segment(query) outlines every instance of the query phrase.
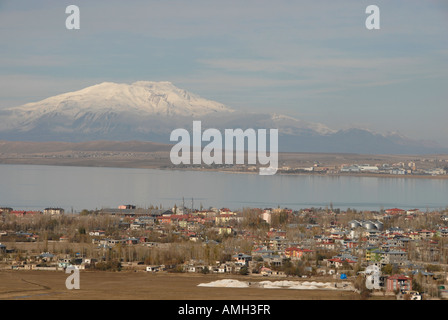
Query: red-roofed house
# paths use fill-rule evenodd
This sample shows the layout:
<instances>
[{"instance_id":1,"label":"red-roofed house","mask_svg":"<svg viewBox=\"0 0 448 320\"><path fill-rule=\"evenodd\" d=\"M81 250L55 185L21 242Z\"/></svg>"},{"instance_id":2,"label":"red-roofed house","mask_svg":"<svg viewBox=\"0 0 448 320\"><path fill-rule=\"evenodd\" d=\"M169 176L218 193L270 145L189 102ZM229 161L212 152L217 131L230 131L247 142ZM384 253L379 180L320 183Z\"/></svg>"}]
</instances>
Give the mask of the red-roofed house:
<instances>
[{"instance_id":1,"label":"red-roofed house","mask_svg":"<svg viewBox=\"0 0 448 320\"><path fill-rule=\"evenodd\" d=\"M409 215L416 214L417 214L421 213L419 209L410 209L405 212Z\"/></svg>"},{"instance_id":2,"label":"red-roofed house","mask_svg":"<svg viewBox=\"0 0 448 320\"><path fill-rule=\"evenodd\" d=\"M405 214L406 212L405 210L397 208L393 208L391 209L387 209L385 210L386 214L394 215L398 215Z\"/></svg>"},{"instance_id":3,"label":"red-roofed house","mask_svg":"<svg viewBox=\"0 0 448 320\"><path fill-rule=\"evenodd\" d=\"M387 290L388 291L403 290L408 291L412 291L412 279L406 276L397 274L392 276L388 277L386 286Z\"/></svg>"},{"instance_id":4,"label":"red-roofed house","mask_svg":"<svg viewBox=\"0 0 448 320\"><path fill-rule=\"evenodd\" d=\"M290 247L285 249L285 257L293 259L293 258L300 259L304 256L304 255L309 254L313 251L308 249L303 249L295 247Z\"/></svg>"},{"instance_id":5,"label":"red-roofed house","mask_svg":"<svg viewBox=\"0 0 448 320\"><path fill-rule=\"evenodd\" d=\"M29 216L33 216L42 213L39 211L24 211L14 210L9 213L17 216L18 217Z\"/></svg>"},{"instance_id":6,"label":"red-roofed house","mask_svg":"<svg viewBox=\"0 0 448 320\"><path fill-rule=\"evenodd\" d=\"M351 266L355 265L357 262L350 259L343 259L337 258L327 259L327 267L330 267L335 266L333 267L338 268L342 267L344 262L348 263Z\"/></svg>"},{"instance_id":7,"label":"red-roofed house","mask_svg":"<svg viewBox=\"0 0 448 320\"><path fill-rule=\"evenodd\" d=\"M9 212L12 214L18 217L23 217L25 215L26 211L12 210L14 211Z\"/></svg>"}]
</instances>

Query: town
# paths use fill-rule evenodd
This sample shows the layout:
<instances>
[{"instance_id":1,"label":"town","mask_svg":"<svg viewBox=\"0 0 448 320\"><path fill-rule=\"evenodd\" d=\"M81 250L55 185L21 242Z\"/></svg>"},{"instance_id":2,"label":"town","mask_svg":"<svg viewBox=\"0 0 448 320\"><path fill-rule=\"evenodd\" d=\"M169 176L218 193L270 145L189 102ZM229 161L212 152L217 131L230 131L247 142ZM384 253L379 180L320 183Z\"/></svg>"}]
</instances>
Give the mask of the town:
<instances>
[{"instance_id":1,"label":"town","mask_svg":"<svg viewBox=\"0 0 448 320\"><path fill-rule=\"evenodd\" d=\"M332 207L303 209L295 211L285 208L246 208L236 211L225 208L196 209L192 207L186 208L184 200L181 206L167 209L156 206L141 208L131 205L69 213L61 208L46 208L41 211L27 211L1 208L0 240L0 268L4 270L64 270L69 266L75 266L81 270L94 271L174 272L186 273L255 275L275 279L282 278L315 279L329 277L359 293L365 299L374 296L396 296L402 299L443 299L447 297L448 240L448 209L434 211L414 209L410 210L395 208L373 211L342 210ZM373 265L381 271L374 287L368 285L369 269Z\"/></svg>"},{"instance_id":2,"label":"town","mask_svg":"<svg viewBox=\"0 0 448 320\"><path fill-rule=\"evenodd\" d=\"M306 174L329 175L374 175L379 177L384 176L389 177L394 176L398 177L403 176L412 177L437 177L442 178L447 176L448 168L448 159L428 158L421 158L415 157L407 161L403 159L395 159L399 161L391 161L387 158L381 159L378 155L369 159L374 160L375 164L365 163L357 163L349 162L354 156L349 156L339 159L336 157L327 157L315 154L313 158L299 160L299 158L292 155L280 154L279 166L277 170L277 174ZM181 164L174 166L162 166L162 168L166 168L212 170L253 173L258 171L259 167L255 165L245 164L214 164L210 165L188 164ZM366 160L363 157L359 160Z\"/></svg>"},{"instance_id":3,"label":"town","mask_svg":"<svg viewBox=\"0 0 448 320\"><path fill-rule=\"evenodd\" d=\"M374 164L376 165L366 164L352 164L330 165L323 165L318 161L314 161L314 163L308 167L299 167L283 166L278 168L278 173L283 174L327 174L331 175L348 174L356 174L360 175L365 174L374 174L386 176L392 175L397 176L439 176L447 175L448 168L448 164L446 164L442 167L433 167L417 168L416 163L412 162L405 163L403 162ZM257 166L241 165L239 166L227 166L227 168L238 169L241 171L246 171L251 172L258 170Z\"/></svg>"}]
</instances>

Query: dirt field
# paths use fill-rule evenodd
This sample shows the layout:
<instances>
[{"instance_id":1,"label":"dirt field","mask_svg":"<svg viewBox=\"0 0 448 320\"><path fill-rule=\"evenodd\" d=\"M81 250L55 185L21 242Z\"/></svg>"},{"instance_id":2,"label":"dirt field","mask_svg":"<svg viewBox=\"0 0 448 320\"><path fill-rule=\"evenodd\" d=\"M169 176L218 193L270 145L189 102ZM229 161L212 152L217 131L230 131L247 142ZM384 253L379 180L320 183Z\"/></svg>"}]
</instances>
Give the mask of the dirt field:
<instances>
[{"instance_id":1,"label":"dirt field","mask_svg":"<svg viewBox=\"0 0 448 320\"><path fill-rule=\"evenodd\" d=\"M61 271L21 271L7 270L0 272L0 299L7 300L138 300L359 300L359 295L353 292L344 291L318 290L273 289L251 288L232 288L198 287L199 283L208 283L220 279L232 279L246 281L261 281L266 279L242 277L237 275L227 276L191 274L175 274L159 273L155 274L143 272L94 272L80 271L80 289L68 290L65 286L65 281L69 275Z\"/></svg>"}]
</instances>

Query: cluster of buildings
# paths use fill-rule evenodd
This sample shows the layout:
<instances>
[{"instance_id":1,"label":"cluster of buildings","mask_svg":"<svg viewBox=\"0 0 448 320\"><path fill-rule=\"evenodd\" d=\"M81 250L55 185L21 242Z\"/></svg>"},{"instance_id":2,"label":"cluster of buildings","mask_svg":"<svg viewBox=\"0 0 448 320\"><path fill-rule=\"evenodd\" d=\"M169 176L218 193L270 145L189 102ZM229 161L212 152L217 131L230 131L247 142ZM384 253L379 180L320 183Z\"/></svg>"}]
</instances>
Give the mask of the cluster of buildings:
<instances>
[{"instance_id":1,"label":"cluster of buildings","mask_svg":"<svg viewBox=\"0 0 448 320\"><path fill-rule=\"evenodd\" d=\"M0 214L7 214L17 216L17 217L32 216L45 214L46 215L59 215L64 214L65 210L62 208L50 207L46 208L42 211L28 210L14 210L13 208L7 207L0 207Z\"/></svg>"},{"instance_id":2,"label":"cluster of buildings","mask_svg":"<svg viewBox=\"0 0 448 320\"><path fill-rule=\"evenodd\" d=\"M448 266L448 248L445 244L448 237L447 217L439 212L437 227L412 229L392 225L388 222L399 217L407 221L430 214L416 209L409 210L394 208L369 213L369 220L360 214L354 219L348 220L348 213L313 208L296 211L285 208L252 209L249 216L247 212L231 210L227 208L200 210L189 209L183 206L170 209L141 209L131 205L125 205L115 209L103 209L97 214L115 216L119 222L117 226L120 236L113 237L104 230L98 229L86 230L90 240L97 249L114 249L117 245L165 248L167 244L166 238L175 236L177 241L193 242L205 246L216 246L226 239L233 238L250 244L250 250L234 247L226 260L210 261L190 259L177 266L167 264L146 265L141 261L127 261L122 264L151 272L176 269L185 272L229 273L247 273L265 276L326 276L355 278L369 266L376 265L379 269L390 268L390 274L382 274L380 283L383 290L390 292L399 290L410 291L416 274L441 284L447 281L445 270ZM51 261L54 268L62 268L73 262L84 267L96 262L84 255L70 257L53 255L47 251L32 261ZM42 214L58 215L63 213L57 208L46 208ZM439 265L439 272L427 271L427 264ZM293 272L288 268L292 263L301 267ZM3 209L2 214L15 214L13 210ZM59 241L73 241L68 237L62 236ZM0 245L0 250L6 252L7 248ZM250 227L249 219L256 223Z\"/></svg>"},{"instance_id":3,"label":"cluster of buildings","mask_svg":"<svg viewBox=\"0 0 448 320\"><path fill-rule=\"evenodd\" d=\"M351 173L379 174L402 175L425 175L434 176L445 175L447 174L446 165L444 167L418 168L417 167L416 163L411 161L407 163L401 162L391 164L385 163L372 165L370 164L347 164L327 166L316 163L313 166L307 167L296 168L283 166L278 169L278 173L317 173L326 174Z\"/></svg>"},{"instance_id":4,"label":"cluster of buildings","mask_svg":"<svg viewBox=\"0 0 448 320\"><path fill-rule=\"evenodd\" d=\"M444 168L417 169L415 162L410 162L407 164L401 162L395 164L389 165L391 164L374 165L364 164L360 165L356 164L347 165L343 165L339 168L341 173L374 173L381 174L404 175L428 175L435 176L448 174Z\"/></svg>"}]
</instances>

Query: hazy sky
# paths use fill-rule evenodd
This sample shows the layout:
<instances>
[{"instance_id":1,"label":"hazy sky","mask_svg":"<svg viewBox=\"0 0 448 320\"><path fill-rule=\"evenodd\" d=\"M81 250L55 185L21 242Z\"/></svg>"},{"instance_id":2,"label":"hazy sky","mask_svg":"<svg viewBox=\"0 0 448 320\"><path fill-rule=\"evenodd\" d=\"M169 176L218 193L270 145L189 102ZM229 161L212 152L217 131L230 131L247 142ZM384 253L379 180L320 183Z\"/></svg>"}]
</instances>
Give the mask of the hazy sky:
<instances>
[{"instance_id":1,"label":"hazy sky","mask_svg":"<svg viewBox=\"0 0 448 320\"><path fill-rule=\"evenodd\" d=\"M292 0L219 0L96 1L0 0L0 107L11 107L106 81L130 83L137 80L170 81L177 86L240 110L284 113L309 121L321 122L335 129L357 126L380 132L397 131L416 139L432 139L448 146L448 2L444 0L337 0L296 1ZM366 9L372 3L380 8L380 30L369 30L365 27ZM80 8L80 30L66 30L66 7L73 4Z\"/></svg>"}]
</instances>

